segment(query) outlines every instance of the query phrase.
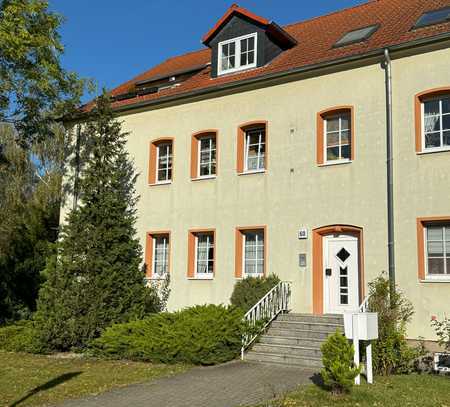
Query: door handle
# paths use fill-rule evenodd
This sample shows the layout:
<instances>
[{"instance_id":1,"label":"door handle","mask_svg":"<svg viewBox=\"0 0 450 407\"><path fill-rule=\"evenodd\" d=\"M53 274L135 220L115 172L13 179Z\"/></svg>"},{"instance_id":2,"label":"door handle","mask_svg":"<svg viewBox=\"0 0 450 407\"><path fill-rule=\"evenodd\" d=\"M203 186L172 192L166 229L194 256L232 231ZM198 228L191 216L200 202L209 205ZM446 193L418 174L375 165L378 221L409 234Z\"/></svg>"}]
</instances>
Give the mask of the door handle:
<instances>
[{"instance_id":1,"label":"door handle","mask_svg":"<svg viewBox=\"0 0 450 407\"><path fill-rule=\"evenodd\" d=\"M327 276L331 276L332 274L332 268L326 268L325 271L325 275Z\"/></svg>"}]
</instances>

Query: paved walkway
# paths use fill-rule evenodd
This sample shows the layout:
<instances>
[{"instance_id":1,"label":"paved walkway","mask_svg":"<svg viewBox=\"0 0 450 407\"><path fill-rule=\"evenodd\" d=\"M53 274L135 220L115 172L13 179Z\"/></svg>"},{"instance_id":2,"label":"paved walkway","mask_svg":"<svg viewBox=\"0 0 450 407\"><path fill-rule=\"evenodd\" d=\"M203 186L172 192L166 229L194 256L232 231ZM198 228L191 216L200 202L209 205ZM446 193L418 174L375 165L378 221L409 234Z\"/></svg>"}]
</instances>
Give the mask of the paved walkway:
<instances>
[{"instance_id":1,"label":"paved walkway","mask_svg":"<svg viewBox=\"0 0 450 407\"><path fill-rule=\"evenodd\" d=\"M232 407L253 405L272 398L294 389L300 384L309 383L315 371L301 368L245 362L233 362L213 367L196 367L184 373L167 378L158 379L148 383L133 385L111 391L98 396L65 402L60 407L177 407Z\"/></svg>"}]
</instances>

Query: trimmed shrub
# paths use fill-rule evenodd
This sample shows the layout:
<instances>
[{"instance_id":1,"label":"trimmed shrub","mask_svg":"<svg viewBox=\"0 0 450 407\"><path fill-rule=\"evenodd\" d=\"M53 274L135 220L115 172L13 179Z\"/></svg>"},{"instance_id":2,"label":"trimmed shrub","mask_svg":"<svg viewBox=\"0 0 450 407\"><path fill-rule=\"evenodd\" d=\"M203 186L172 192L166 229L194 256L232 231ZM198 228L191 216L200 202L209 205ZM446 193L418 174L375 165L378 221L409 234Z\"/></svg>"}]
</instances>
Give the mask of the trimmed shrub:
<instances>
[{"instance_id":1,"label":"trimmed shrub","mask_svg":"<svg viewBox=\"0 0 450 407\"><path fill-rule=\"evenodd\" d=\"M360 372L360 368L355 366L353 361L354 355L354 349L353 347L342 333L338 329L334 334L329 336L326 341L322 344L321 349L323 356L323 363L324 367L320 372L326 386L330 387L331 391L336 394L340 394L345 392L349 392L354 384L354 379Z\"/></svg>"},{"instance_id":2,"label":"trimmed shrub","mask_svg":"<svg viewBox=\"0 0 450 407\"><path fill-rule=\"evenodd\" d=\"M397 287L393 293L391 293L389 279L383 274L369 284L369 311L378 313L379 338L373 342L373 362L376 373L383 375L409 373L415 370L414 363L416 359L424 355L420 348L413 348L408 346L406 338L406 326L410 321L414 312L412 304Z\"/></svg>"},{"instance_id":3,"label":"trimmed shrub","mask_svg":"<svg viewBox=\"0 0 450 407\"><path fill-rule=\"evenodd\" d=\"M239 309L213 305L204 305L185 309L181 311L171 313L166 312L151 316L141 320L123 324L118 324L106 329L102 336L91 343L91 353L96 356L166 363L172 363L181 362L204 365L212 365L225 362L234 359L240 352L242 335L245 331L245 325L242 320L243 314Z\"/></svg>"},{"instance_id":4,"label":"trimmed shrub","mask_svg":"<svg viewBox=\"0 0 450 407\"><path fill-rule=\"evenodd\" d=\"M44 353L46 350L44 345L40 342L38 334L33 322L31 321L22 321L11 325L5 326L0 328L0 349L5 351L12 352Z\"/></svg>"},{"instance_id":5,"label":"trimmed shrub","mask_svg":"<svg viewBox=\"0 0 450 407\"><path fill-rule=\"evenodd\" d=\"M276 275L273 274L267 277L247 277L239 281L235 285L230 301L232 305L241 309L246 312L252 307L269 291L281 281Z\"/></svg>"}]
</instances>

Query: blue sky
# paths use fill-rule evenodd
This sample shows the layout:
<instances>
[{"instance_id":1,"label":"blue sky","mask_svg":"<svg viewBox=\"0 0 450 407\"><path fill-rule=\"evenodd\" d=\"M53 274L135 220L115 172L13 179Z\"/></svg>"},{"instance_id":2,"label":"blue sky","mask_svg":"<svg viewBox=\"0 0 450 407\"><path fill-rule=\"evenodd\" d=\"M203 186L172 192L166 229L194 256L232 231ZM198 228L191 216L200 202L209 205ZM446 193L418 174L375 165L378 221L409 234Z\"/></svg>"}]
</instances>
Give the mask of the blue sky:
<instances>
[{"instance_id":1,"label":"blue sky","mask_svg":"<svg viewBox=\"0 0 450 407\"><path fill-rule=\"evenodd\" d=\"M80 76L94 79L100 87L112 88L172 56L201 48L201 38L224 13L234 0L180 0L176 1L158 0L128 0L124 1L112 0L49 0L50 8L66 17L66 21L61 30L62 40L67 50L62 61L65 68L78 72ZM281 25L292 23L365 2L367 0L315 0L310 2L303 0L241 0L238 4Z\"/></svg>"}]
</instances>

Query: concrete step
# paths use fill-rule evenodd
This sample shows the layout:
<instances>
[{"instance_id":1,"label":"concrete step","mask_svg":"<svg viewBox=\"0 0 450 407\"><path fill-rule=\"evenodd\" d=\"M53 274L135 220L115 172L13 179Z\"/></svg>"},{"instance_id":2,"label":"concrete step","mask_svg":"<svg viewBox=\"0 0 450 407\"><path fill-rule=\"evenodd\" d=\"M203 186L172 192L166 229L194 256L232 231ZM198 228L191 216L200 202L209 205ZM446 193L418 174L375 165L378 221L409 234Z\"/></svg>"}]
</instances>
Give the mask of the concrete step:
<instances>
[{"instance_id":1,"label":"concrete step","mask_svg":"<svg viewBox=\"0 0 450 407\"><path fill-rule=\"evenodd\" d=\"M278 315L277 321L290 321L294 322L323 323L339 324L343 326L344 323L342 315L337 315L329 314L321 316L321 315L304 314L290 313L285 314Z\"/></svg>"},{"instance_id":2,"label":"concrete step","mask_svg":"<svg viewBox=\"0 0 450 407\"><path fill-rule=\"evenodd\" d=\"M324 332L312 331L308 329L296 329L282 328L270 327L265 335L281 337L291 337L303 339L320 340L324 340L331 334L335 332L333 331L329 332L325 331Z\"/></svg>"},{"instance_id":3,"label":"concrete step","mask_svg":"<svg viewBox=\"0 0 450 407\"><path fill-rule=\"evenodd\" d=\"M287 355L307 358L318 359L322 359L322 354L319 348L315 347L306 347L289 345L271 344L257 343L253 346L252 351L259 353L265 353L281 355Z\"/></svg>"},{"instance_id":4,"label":"concrete step","mask_svg":"<svg viewBox=\"0 0 450 407\"><path fill-rule=\"evenodd\" d=\"M295 337L284 335L286 336L276 336L278 335L272 336L268 334L260 336L259 343L264 344L286 345L306 347L320 349L322 343L324 338L318 339L309 338L301 337Z\"/></svg>"},{"instance_id":5,"label":"concrete step","mask_svg":"<svg viewBox=\"0 0 450 407\"><path fill-rule=\"evenodd\" d=\"M319 358L299 357L297 356L286 354L277 354L262 352L257 352L253 350L246 354L245 360L248 360L261 362L266 363L271 363L287 365L294 366L299 366L315 368L319 368L323 367L322 360Z\"/></svg>"},{"instance_id":6,"label":"concrete step","mask_svg":"<svg viewBox=\"0 0 450 407\"><path fill-rule=\"evenodd\" d=\"M339 324L323 322L304 322L288 321L278 320L278 319L271 323L271 327L275 328L284 329L305 330L309 330L317 332L322 332L333 333L338 329L343 330L343 324Z\"/></svg>"}]
</instances>

